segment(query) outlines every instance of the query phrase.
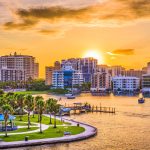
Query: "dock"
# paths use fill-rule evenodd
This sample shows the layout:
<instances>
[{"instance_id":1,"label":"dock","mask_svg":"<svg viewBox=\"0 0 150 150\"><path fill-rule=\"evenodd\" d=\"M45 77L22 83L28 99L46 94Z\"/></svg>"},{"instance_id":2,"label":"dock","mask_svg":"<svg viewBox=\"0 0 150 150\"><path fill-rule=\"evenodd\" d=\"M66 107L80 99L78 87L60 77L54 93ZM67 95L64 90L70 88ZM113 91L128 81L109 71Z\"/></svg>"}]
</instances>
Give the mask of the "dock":
<instances>
[{"instance_id":1,"label":"dock","mask_svg":"<svg viewBox=\"0 0 150 150\"><path fill-rule=\"evenodd\" d=\"M78 114L82 113L91 112L93 113L94 112L109 113L111 113L115 114L116 112L116 108L112 107L102 107L101 105L99 106L93 106L95 105L91 106L90 104L86 105L84 105L81 103L74 103L74 105L68 105L67 107L66 103L64 108L71 109L69 110L73 111L74 114ZM68 112L68 115L70 115L70 112Z\"/></svg>"}]
</instances>

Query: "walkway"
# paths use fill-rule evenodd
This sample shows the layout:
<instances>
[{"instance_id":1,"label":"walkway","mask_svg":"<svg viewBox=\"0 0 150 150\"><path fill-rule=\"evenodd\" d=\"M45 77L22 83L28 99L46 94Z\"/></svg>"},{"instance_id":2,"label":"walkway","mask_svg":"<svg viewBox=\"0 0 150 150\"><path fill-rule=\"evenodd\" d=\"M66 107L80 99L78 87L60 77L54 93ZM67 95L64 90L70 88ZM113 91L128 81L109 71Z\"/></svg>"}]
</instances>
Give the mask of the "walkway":
<instances>
[{"instance_id":1,"label":"walkway","mask_svg":"<svg viewBox=\"0 0 150 150\"><path fill-rule=\"evenodd\" d=\"M54 138L41 139L35 140L24 141L8 142L0 142L0 149L9 148L23 147L28 146L34 146L46 144L51 144L60 143L71 142L85 139L95 136L97 133L97 129L94 127L87 124L86 124L72 120L72 119L70 120L66 118L63 118L64 121L70 123L71 123L71 125L75 126L79 123L81 127L85 128L85 131L82 133L75 135L66 136L62 137ZM61 118L56 118L59 119ZM45 116L47 116L46 114Z\"/></svg>"}]
</instances>

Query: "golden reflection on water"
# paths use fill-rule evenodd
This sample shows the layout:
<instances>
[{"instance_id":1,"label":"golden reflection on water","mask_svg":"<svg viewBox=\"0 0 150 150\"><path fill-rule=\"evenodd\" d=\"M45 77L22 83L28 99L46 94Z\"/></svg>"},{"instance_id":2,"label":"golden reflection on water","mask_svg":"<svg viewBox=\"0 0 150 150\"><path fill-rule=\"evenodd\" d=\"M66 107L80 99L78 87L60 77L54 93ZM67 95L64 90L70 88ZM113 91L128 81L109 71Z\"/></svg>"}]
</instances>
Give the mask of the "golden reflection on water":
<instances>
[{"instance_id":1,"label":"golden reflection on water","mask_svg":"<svg viewBox=\"0 0 150 150\"><path fill-rule=\"evenodd\" d=\"M150 99L146 99L146 104L137 104L138 97L122 97L124 96L115 97L112 95L108 97L94 97L89 94L82 94L82 95L73 100L68 100L64 97L61 97L62 99L59 103L70 105L75 102L83 102L81 103L87 102L94 106L99 105L111 107L115 107L117 111L115 115L106 113L90 113L79 115L72 115L71 118L83 122L85 122L94 126L98 128L98 136L85 140L77 142L63 144L49 145L26 148L21 148L21 150L132 150L150 150ZM46 100L49 97L54 97L59 99L61 96L43 95Z\"/></svg>"}]
</instances>

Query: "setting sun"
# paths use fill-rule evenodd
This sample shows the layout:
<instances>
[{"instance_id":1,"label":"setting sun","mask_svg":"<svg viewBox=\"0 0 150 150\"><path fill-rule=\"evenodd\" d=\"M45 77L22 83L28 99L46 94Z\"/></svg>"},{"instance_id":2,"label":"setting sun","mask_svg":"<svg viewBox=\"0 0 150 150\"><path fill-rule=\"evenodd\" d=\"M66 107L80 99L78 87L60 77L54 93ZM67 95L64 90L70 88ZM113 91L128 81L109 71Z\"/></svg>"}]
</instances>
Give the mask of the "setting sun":
<instances>
[{"instance_id":1,"label":"setting sun","mask_svg":"<svg viewBox=\"0 0 150 150\"><path fill-rule=\"evenodd\" d=\"M96 59L98 59L98 63L101 64L103 63L103 58L101 53L97 50L88 50L84 55L85 59L87 57L92 57Z\"/></svg>"}]
</instances>

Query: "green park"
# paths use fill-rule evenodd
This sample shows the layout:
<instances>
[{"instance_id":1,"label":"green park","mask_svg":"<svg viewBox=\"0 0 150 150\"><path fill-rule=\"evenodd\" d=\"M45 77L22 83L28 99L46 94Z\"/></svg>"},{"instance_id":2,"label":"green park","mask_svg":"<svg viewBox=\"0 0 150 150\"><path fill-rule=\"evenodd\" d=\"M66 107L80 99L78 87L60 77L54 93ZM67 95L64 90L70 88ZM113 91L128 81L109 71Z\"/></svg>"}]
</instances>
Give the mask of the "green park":
<instances>
[{"instance_id":1,"label":"green park","mask_svg":"<svg viewBox=\"0 0 150 150\"><path fill-rule=\"evenodd\" d=\"M34 96L30 94L32 93L15 93L11 92L5 93L1 92L0 97L0 140L5 142L20 141L37 139L56 138L66 136L66 133L70 135L74 135L79 134L85 131L85 129L84 128L77 125L73 125L63 120L63 118L60 113L61 105L57 103L57 99L50 98L47 100L43 100L45 99L41 96Z\"/></svg>"}]
</instances>

